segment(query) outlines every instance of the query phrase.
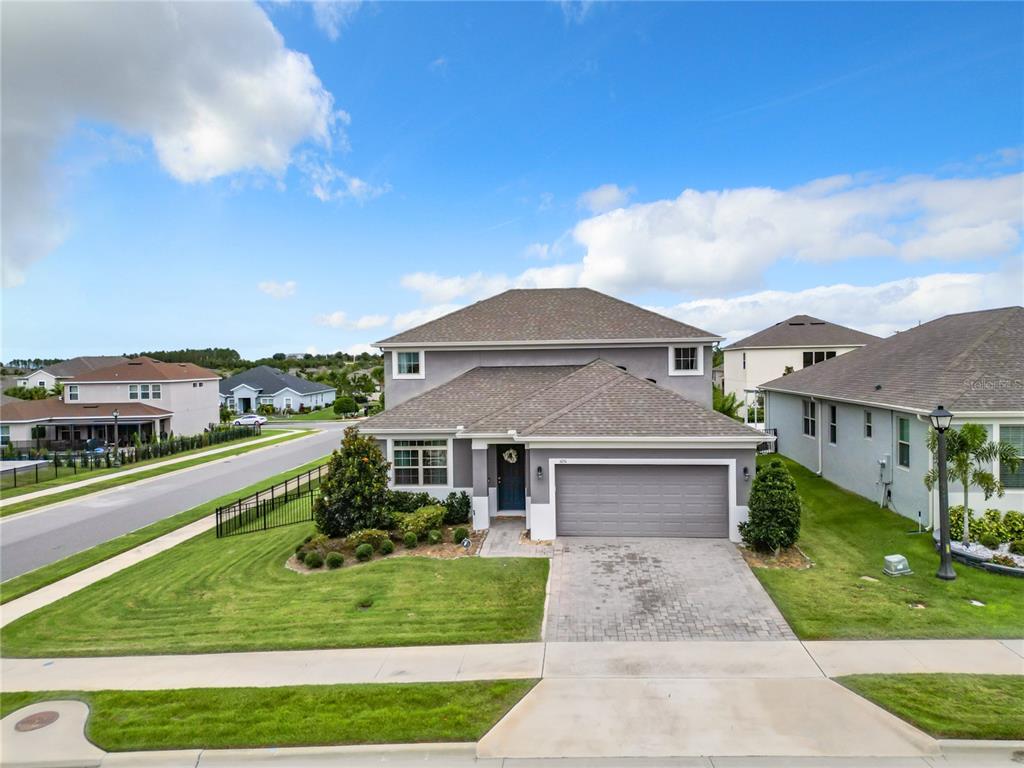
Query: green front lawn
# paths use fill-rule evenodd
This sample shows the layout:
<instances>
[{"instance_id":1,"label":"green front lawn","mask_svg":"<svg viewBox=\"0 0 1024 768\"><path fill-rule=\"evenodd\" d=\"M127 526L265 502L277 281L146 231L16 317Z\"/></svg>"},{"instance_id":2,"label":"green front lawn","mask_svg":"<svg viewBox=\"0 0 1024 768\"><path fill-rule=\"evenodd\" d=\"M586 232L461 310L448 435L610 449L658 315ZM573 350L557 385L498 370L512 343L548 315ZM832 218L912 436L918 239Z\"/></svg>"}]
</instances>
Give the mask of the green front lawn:
<instances>
[{"instance_id":1,"label":"green front lawn","mask_svg":"<svg viewBox=\"0 0 1024 768\"><path fill-rule=\"evenodd\" d=\"M287 570L284 562L313 527L311 523L217 539L212 530L5 626L0 636L6 657L150 654L532 641L539 639L548 569L547 559L486 559L468 556L449 561L397 555L358 567L348 563L339 570L303 575Z\"/></svg>"},{"instance_id":2,"label":"green front lawn","mask_svg":"<svg viewBox=\"0 0 1024 768\"><path fill-rule=\"evenodd\" d=\"M952 674L903 674L899 675L859 675L837 678L838 682L936 738L1024 740L1024 676Z\"/></svg>"},{"instance_id":3,"label":"green front lawn","mask_svg":"<svg viewBox=\"0 0 1024 768\"><path fill-rule=\"evenodd\" d=\"M1024 626L1024 580L995 574L957 564L957 581L945 582L934 577L939 562L930 534L909 534L917 526L911 521L820 478L797 463L784 458L797 483L803 504L802 528L798 546L814 561L814 567L806 570L754 569L755 573L801 639L849 639L1019 637ZM884 555L905 554L915 574L892 578L882 573ZM986 604L982 607L971 605L971 599Z\"/></svg>"},{"instance_id":4,"label":"green front lawn","mask_svg":"<svg viewBox=\"0 0 1024 768\"><path fill-rule=\"evenodd\" d=\"M2 695L2 716L34 702L59 699L79 699L88 704L91 711L86 730L88 739L106 751L248 748L385 743L476 742L532 688L536 680L505 680L499 681L415 684L381 684L141 691L6 693Z\"/></svg>"},{"instance_id":5,"label":"green front lawn","mask_svg":"<svg viewBox=\"0 0 1024 768\"><path fill-rule=\"evenodd\" d=\"M343 416L335 413L331 407L327 407L316 411L309 411L302 413L294 413L288 416L274 415L271 419L276 422L309 421L319 421L342 420Z\"/></svg>"}]
</instances>

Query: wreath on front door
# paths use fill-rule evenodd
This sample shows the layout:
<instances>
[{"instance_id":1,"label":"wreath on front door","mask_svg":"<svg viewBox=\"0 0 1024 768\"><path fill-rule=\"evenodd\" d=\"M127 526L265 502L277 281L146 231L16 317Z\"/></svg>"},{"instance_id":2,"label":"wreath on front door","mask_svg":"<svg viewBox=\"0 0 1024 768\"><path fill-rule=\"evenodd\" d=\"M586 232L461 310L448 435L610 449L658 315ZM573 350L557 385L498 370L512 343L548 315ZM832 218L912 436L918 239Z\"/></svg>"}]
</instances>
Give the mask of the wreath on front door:
<instances>
[{"instance_id":1,"label":"wreath on front door","mask_svg":"<svg viewBox=\"0 0 1024 768\"><path fill-rule=\"evenodd\" d=\"M507 463L512 464L516 463L518 458L518 452L514 449L508 449L502 454L503 458Z\"/></svg>"}]
</instances>

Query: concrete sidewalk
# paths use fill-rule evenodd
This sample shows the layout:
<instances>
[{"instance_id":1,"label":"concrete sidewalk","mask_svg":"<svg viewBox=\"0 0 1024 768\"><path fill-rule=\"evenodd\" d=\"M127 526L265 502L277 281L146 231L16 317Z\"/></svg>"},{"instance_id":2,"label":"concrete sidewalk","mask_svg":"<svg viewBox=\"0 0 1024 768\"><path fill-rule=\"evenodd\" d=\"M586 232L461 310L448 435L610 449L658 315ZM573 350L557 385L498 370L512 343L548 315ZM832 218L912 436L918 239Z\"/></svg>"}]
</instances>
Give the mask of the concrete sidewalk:
<instances>
[{"instance_id":1,"label":"concrete sidewalk","mask_svg":"<svg viewBox=\"0 0 1024 768\"><path fill-rule=\"evenodd\" d=\"M534 678L578 680L725 680L816 679L853 673L899 671L960 673L1024 674L1024 659L1011 648L1018 641L974 640L939 640L931 641L802 643L798 641L709 641L574 643L532 643L262 652L218 654L0 660L0 685L4 691L133 689L146 690L198 687L266 687L308 684L427 682L513 678Z\"/></svg>"},{"instance_id":2,"label":"concrete sidewalk","mask_svg":"<svg viewBox=\"0 0 1024 768\"><path fill-rule=\"evenodd\" d=\"M11 497L0 498L0 508L26 501L58 494L107 481L202 458L272 441L279 440L291 434L299 433L302 429L292 428L281 433L259 438L241 443L234 443L223 447L135 467L41 490Z\"/></svg>"}]
</instances>

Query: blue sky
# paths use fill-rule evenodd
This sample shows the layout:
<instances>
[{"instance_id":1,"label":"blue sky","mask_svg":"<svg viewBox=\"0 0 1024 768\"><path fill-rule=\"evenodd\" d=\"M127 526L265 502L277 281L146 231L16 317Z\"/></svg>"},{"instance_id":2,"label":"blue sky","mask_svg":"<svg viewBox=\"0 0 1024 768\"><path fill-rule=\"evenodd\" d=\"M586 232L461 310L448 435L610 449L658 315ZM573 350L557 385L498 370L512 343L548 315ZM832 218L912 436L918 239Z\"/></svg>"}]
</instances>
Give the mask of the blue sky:
<instances>
[{"instance_id":1,"label":"blue sky","mask_svg":"<svg viewBox=\"0 0 1024 768\"><path fill-rule=\"evenodd\" d=\"M31 158L4 173L3 357L116 353L159 348L230 346L251 357L282 351L357 349L402 327L510 286L591 285L733 338L803 310L881 334L949 312L1021 302L1021 147L1024 142L1024 7L1019 4L453 4L377 2L339 6L295 3L135 9L108 4L79 19L73 6L55 6L69 21L64 30L27 11L4 7L5 155ZM45 60L39 42L66 53Z\"/></svg>"}]
</instances>

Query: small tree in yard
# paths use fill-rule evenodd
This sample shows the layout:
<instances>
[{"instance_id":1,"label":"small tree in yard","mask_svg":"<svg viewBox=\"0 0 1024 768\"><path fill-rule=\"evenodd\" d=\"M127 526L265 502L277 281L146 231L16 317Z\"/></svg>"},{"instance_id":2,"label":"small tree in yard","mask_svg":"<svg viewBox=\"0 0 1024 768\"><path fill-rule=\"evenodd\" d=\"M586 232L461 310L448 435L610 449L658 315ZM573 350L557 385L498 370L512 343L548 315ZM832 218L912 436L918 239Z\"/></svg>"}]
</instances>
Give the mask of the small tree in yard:
<instances>
[{"instance_id":1,"label":"small tree in yard","mask_svg":"<svg viewBox=\"0 0 1024 768\"><path fill-rule=\"evenodd\" d=\"M1004 496L1004 485L989 469L992 462L998 460L1002 469L1013 474L1021 464L1015 446L1007 442L996 443L989 440L987 430L981 425L966 422L960 429L946 429L947 465L947 479L959 483L963 490L963 504L964 512L962 536L962 545L968 547L971 515L968 503L969 490L974 485L981 490L986 500L993 495ZM924 482L929 491L938 483L938 469L934 467L924 476ZM937 454L937 434L932 428L928 435L928 446L933 455Z\"/></svg>"},{"instance_id":2,"label":"small tree in yard","mask_svg":"<svg viewBox=\"0 0 1024 768\"><path fill-rule=\"evenodd\" d=\"M778 553L781 548L792 546L799 537L801 505L795 482L782 461L774 458L767 466L762 466L753 478L748 506L749 510L749 519L738 527L744 543L758 551Z\"/></svg>"},{"instance_id":3,"label":"small tree in yard","mask_svg":"<svg viewBox=\"0 0 1024 768\"><path fill-rule=\"evenodd\" d=\"M336 398L333 407L334 413L340 415L347 415L358 412L359 408L354 398L348 395L343 395Z\"/></svg>"},{"instance_id":4,"label":"small tree in yard","mask_svg":"<svg viewBox=\"0 0 1024 768\"><path fill-rule=\"evenodd\" d=\"M349 427L345 432L340 449L333 451L326 476L321 482L319 495L314 506L314 520L319 531L333 538L344 537L356 530L385 528L387 514L385 508L389 465L374 439L360 434L357 428Z\"/></svg>"}]
</instances>

